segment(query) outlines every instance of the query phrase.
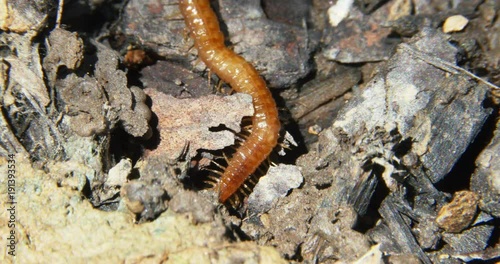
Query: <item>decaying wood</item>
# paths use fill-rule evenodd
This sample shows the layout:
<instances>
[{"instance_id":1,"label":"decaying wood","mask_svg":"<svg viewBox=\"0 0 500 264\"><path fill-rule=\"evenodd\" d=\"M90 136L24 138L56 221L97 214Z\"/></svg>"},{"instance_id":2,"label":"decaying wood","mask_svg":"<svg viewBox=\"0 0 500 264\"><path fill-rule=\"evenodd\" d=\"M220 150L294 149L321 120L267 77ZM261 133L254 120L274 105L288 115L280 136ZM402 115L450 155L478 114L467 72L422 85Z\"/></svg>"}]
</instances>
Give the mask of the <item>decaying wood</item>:
<instances>
[{"instance_id":1,"label":"decaying wood","mask_svg":"<svg viewBox=\"0 0 500 264\"><path fill-rule=\"evenodd\" d=\"M53 119L53 112L47 110L52 99L44 82L44 74L40 62L39 45L32 43L35 34L18 35L13 34L1 34L0 40L5 43L9 43L20 48L15 54L12 50L7 56L2 58L1 91L1 104L5 112L9 118L5 118L6 122L1 127L5 133L13 133L19 142L23 142L24 149L31 154L34 159L54 159L62 155L62 146L61 148L62 137ZM15 152L24 152L22 148L17 147L14 149L6 149L2 151L10 153ZM12 137L7 144L12 146L16 146L15 140Z\"/></svg>"},{"instance_id":2,"label":"decaying wood","mask_svg":"<svg viewBox=\"0 0 500 264\"><path fill-rule=\"evenodd\" d=\"M500 138L500 122L498 122L492 138L490 142L482 152L476 161L477 169L471 179L471 190L480 195L481 199L479 206L482 210L498 218L500 217Z\"/></svg>"},{"instance_id":3,"label":"decaying wood","mask_svg":"<svg viewBox=\"0 0 500 264\"><path fill-rule=\"evenodd\" d=\"M299 120L312 111L325 104L343 95L355 85L359 82L361 77L359 73L352 73L348 71L346 72L342 72L342 76L338 76L336 75L326 80L306 86L304 91L300 93L298 98L289 103L290 111L295 120Z\"/></svg>"},{"instance_id":4,"label":"decaying wood","mask_svg":"<svg viewBox=\"0 0 500 264\"><path fill-rule=\"evenodd\" d=\"M321 159L340 164L330 172L334 175L332 199L338 203L352 205L361 216L366 213L364 204L370 203L374 196L364 195L366 186L374 184L366 179L369 174L386 187L393 199L403 204L409 198L414 204L410 211L421 219L432 219L436 214L436 210L445 200L445 195L436 190L432 185L447 176L449 172L479 132L491 111L481 106L489 89L484 84L478 83L467 75L441 67L435 63L439 59L422 60L422 56L416 57L413 52L407 52L407 45L411 45L411 49L451 63L455 60L456 49L447 42L443 35L428 30L409 44L402 44L395 55L389 61L386 70L374 77L358 97L341 112L331 128L325 131L319 142ZM408 237L412 234L409 230L394 243L420 256L422 261L429 262L418 247ZM395 220L383 205L379 210L385 221L393 223L393 230L406 230L401 226L403 222ZM407 196L413 192L417 192L414 197ZM357 195L363 200L354 199Z\"/></svg>"},{"instance_id":5,"label":"decaying wood","mask_svg":"<svg viewBox=\"0 0 500 264\"><path fill-rule=\"evenodd\" d=\"M428 256L423 252L411 231L410 227L409 227L400 214L390 196L383 201L379 210L379 211L385 222L389 228L394 239L401 248L402 253L411 253L417 255L422 262L428 264L432 263Z\"/></svg>"},{"instance_id":6,"label":"decaying wood","mask_svg":"<svg viewBox=\"0 0 500 264\"><path fill-rule=\"evenodd\" d=\"M401 44L385 67L341 110L332 126L321 133L316 147L299 159L298 164L304 166L304 177L306 181L301 191L307 193L307 197L296 198L295 193L281 200L275 208L269 212L269 217L266 221L276 225L264 232L272 232L272 237L289 243L276 245L284 252L300 243L296 236L308 237L318 235L318 229L331 247L337 244L349 248L348 244L328 235L328 222L314 220L337 214L340 207L354 208L360 218L372 216L371 209L378 208L382 223L389 228L376 228L367 234L376 242L381 243L382 250L394 254L414 254L425 263L435 262L434 255L425 253L424 250L436 249L441 237L439 229L433 221L440 207L445 204L449 197L435 187L435 183L447 177L454 177L449 172L480 131L491 110L483 107L489 87L466 74L440 65L454 64L457 49L451 45L443 34L430 29L413 38L408 44ZM294 236L280 230L286 230L290 223L279 224L279 219L287 218L310 223L306 231L297 226ZM315 259L334 258L329 248L319 243L316 248ZM265 231L255 225L243 225L243 229L255 234L254 238L259 240L259 231ZM301 213L289 210L296 206L311 212L306 219L300 219ZM491 234L478 230L473 233L486 239ZM421 56L415 56L415 51L433 59L428 61ZM358 237L358 243L364 243L368 238ZM302 255L307 257L313 249L309 248ZM409 46L414 52L407 52Z\"/></svg>"}]
</instances>

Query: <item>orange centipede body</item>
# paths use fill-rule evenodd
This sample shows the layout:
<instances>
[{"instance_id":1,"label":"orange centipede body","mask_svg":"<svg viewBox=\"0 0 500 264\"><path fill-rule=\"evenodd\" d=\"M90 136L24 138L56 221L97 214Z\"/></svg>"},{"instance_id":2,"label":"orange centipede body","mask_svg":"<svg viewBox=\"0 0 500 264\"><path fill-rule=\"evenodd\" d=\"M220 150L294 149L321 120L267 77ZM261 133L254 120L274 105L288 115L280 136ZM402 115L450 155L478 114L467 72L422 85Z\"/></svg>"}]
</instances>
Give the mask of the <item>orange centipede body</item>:
<instances>
[{"instance_id":1,"label":"orange centipede body","mask_svg":"<svg viewBox=\"0 0 500 264\"><path fill-rule=\"evenodd\" d=\"M195 47L198 51L198 55L211 71L215 72L223 81L227 83L237 92L246 93L252 96L254 111L252 118L252 132L248 137L238 148L228 163L227 167L223 173L218 186L219 192L219 200L222 204L235 194L248 177L252 174L269 155L278 142L280 126L276 104L265 82L251 64L224 45L224 36L220 30L218 20L210 5L210 0L179 0L179 6L187 27L194 42Z\"/></svg>"}]
</instances>

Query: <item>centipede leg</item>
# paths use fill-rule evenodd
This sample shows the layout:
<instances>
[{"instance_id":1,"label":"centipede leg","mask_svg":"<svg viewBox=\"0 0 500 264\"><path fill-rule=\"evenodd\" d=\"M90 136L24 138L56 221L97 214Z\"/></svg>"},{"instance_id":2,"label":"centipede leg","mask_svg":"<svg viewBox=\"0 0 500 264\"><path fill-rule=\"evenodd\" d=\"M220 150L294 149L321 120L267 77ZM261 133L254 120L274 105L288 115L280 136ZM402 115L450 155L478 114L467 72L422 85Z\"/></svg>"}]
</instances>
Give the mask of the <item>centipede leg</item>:
<instances>
[{"instance_id":1,"label":"centipede leg","mask_svg":"<svg viewBox=\"0 0 500 264\"><path fill-rule=\"evenodd\" d=\"M227 157L226 153L223 153L223 156L226 162L229 162L229 158Z\"/></svg>"},{"instance_id":2,"label":"centipede leg","mask_svg":"<svg viewBox=\"0 0 500 264\"><path fill-rule=\"evenodd\" d=\"M216 155L212 154L213 160L219 160L223 159L227 162L228 160L224 152L223 151L222 155Z\"/></svg>"},{"instance_id":3,"label":"centipede leg","mask_svg":"<svg viewBox=\"0 0 500 264\"><path fill-rule=\"evenodd\" d=\"M226 167L220 164L214 160L210 161L217 167L220 169L224 170L225 168L226 170Z\"/></svg>"},{"instance_id":4,"label":"centipede leg","mask_svg":"<svg viewBox=\"0 0 500 264\"><path fill-rule=\"evenodd\" d=\"M209 186L210 187L205 188L208 189L215 189L218 184L218 181L204 181L205 184Z\"/></svg>"},{"instance_id":5,"label":"centipede leg","mask_svg":"<svg viewBox=\"0 0 500 264\"><path fill-rule=\"evenodd\" d=\"M283 143L279 143L280 147L287 150L291 150L291 147L287 144Z\"/></svg>"},{"instance_id":6,"label":"centipede leg","mask_svg":"<svg viewBox=\"0 0 500 264\"><path fill-rule=\"evenodd\" d=\"M216 91L220 93L224 93L224 91L222 89L223 81L219 79L219 80L216 87ZM229 91L232 92L232 89Z\"/></svg>"},{"instance_id":7,"label":"centipede leg","mask_svg":"<svg viewBox=\"0 0 500 264\"><path fill-rule=\"evenodd\" d=\"M205 168L207 169L203 169L205 170L216 174L220 176L224 175L223 174L222 172L216 170ZM208 177L210 178L210 174Z\"/></svg>"},{"instance_id":8,"label":"centipede leg","mask_svg":"<svg viewBox=\"0 0 500 264\"><path fill-rule=\"evenodd\" d=\"M250 116L245 116L242 118L242 122L246 123L250 123L251 125L252 121L252 117Z\"/></svg>"},{"instance_id":9,"label":"centipede leg","mask_svg":"<svg viewBox=\"0 0 500 264\"><path fill-rule=\"evenodd\" d=\"M237 195L232 196L234 197L234 198L230 200L231 206L234 208L238 207L239 204L241 204L241 200L239 196Z\"/></svg>"},{"instance_id":10,"label":"centipede leg","mask_svg":"<svg viewBox=\"0 0 500 264\"><path fill-rule=\"evenodd\" d=\"M242 184L241 187L242 187L241 189L244 193L245 195L249 195L252 191L250 187L246 184Z\"/></svg>"},{"instance_id":11,"label":"centipede leg","mask_svg":"<svg viewBox=\"0 0 500 264\"><path fill-rule=\"evenodd\" d=\"M208 72L207 70L208 74L208 86L211 87L211 77L212 79L211 75L212 77L211 71L208 67Z\"/></svg>"}]
</instances>

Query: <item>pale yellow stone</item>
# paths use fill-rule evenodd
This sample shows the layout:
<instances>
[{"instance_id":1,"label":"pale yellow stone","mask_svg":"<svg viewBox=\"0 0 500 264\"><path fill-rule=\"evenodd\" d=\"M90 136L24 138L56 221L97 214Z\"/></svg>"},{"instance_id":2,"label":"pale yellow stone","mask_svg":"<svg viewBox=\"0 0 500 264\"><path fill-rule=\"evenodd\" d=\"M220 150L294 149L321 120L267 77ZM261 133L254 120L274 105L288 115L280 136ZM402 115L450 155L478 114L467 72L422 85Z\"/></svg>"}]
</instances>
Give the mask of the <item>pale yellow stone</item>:
<instances>
[{"instance_id":1,"label":"pale yellow stone","mask_svg":"<svg viewBox=\"0 0 500 264\"><path fill-rule=\"evenodd\" d=\"M443 26L443 31L444 33L457 32L463 30L468 23L469 20L465 17L461 15L453 15L455 16L448 17L444 23Z\"/></svg>"}]
</instances>

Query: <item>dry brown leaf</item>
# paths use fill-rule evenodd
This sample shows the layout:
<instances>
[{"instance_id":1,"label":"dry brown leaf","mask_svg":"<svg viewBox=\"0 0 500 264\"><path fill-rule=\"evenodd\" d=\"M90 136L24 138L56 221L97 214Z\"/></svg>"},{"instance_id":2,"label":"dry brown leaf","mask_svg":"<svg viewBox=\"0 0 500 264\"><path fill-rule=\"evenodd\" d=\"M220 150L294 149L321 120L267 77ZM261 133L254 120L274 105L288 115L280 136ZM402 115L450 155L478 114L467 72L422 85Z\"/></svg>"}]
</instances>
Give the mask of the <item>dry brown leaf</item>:
<instances>
[{"instance_id":1,"label":"dry brown leaf","mask_svg":"<svg viewBox=\"0 0 500 264\"><path fill-rule=\"evenodd\" d=\"M251 97L246 94L237 94L230 96L221 96L211 95L193 99L178 99L170 95L165 94L150 88L144 90L151 98L153 103L152 110L158 118L158 130L160 134L160 142L157 148L146 154L153 156L161 155L165 156L169 159L174 159L180 156L186 144L189 144L188 156L194 156L196 150L200 149L215 150L234 144L234 134L228 130L224 129L220 131L210 131L210 128L215 128L223 125L231 130L239 132L241 120L244 116L253 116L253 109Z\"/></svg>"}]
</instances>

